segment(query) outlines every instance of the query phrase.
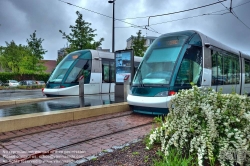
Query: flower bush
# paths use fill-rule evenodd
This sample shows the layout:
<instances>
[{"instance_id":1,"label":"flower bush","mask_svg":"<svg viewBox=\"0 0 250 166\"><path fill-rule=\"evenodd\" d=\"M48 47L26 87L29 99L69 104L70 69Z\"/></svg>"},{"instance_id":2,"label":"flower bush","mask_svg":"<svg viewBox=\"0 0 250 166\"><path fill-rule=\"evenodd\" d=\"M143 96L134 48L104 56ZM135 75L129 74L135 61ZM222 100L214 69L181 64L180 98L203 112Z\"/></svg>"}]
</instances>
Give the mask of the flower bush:
<instances>
[{"instance_id":1,"label":"flower bush","mask_svg":"<svg viewBox=\"0 0 250 166\"><path fill-rule=\"evenodd\" d=\"M214 165L218 163L223 166L226 165L248 165L250 161L250 100L246 95L230 94L223 94L220 92L216 92L210 88L198 88L197 86L193 86L193 88L188 90L182 90L175 95L169 103L169 113L162 122L160 126L151 131L147 148L150 148L156 140L161 142L161 150L167 158L170 149L175 148L180 151L181 151L184 156L196 155L199 166L203 166L205 162Z\"/></svg>"}]
</instances>

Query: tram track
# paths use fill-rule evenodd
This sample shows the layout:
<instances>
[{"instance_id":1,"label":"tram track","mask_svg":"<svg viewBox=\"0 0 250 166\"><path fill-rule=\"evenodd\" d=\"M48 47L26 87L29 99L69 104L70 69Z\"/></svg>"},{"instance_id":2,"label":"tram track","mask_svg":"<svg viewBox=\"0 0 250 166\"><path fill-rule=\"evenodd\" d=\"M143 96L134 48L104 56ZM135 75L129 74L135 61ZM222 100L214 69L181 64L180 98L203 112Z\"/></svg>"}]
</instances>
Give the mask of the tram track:
<instances>
[{"instance_id":1,"label":"tram track","mask_svg":"<svg viewBox=\"0 0 250 166\"><path fill-rule=\"evenodd\" d=\"M131 130L138 128L140 128L148 125L152 125L153 123L153 121L152 121L150 122L149 122L135 126L134 126L127 128L116 131L113 131L96 137L85 139L78 141L77 142L62 146L54 148L55 149L50 149L45 151L32 154L27 156L28 157L22 158L18 158L2 164L0 164L0 166L3 166L11 164L16 164L30 160L35 159L36 157L36 159L43 155L43 156L46 155L48 156L51 155L57 151L61 151L67 148L77 146L83 143L87 143L87 142L91 141L105 137L120 133Z\"/></svg>"},{"instance_id":2,"label":"tram track","mask_svg":"<svg viewBox=\"0 0 250 166\"><path fill-rule=\"evenodd\" d=\"M7 138L1 139L0 140L0 144L2 143L11 141L11 139L20 138L18 137L28 136L34 134L38 134L44 132L51 131L64 128L77 126L85 124L97 122L107 120L113 119L121 117L129 116L130 115L134 113L132 112L128 111L130 112L124 114L110 117L106 118L98 119L93 121L89 121L75 124L72 124L69 122L73 122L75 121L61 122L60 123L70 123L70 124L66 124L63 126L50 128L48 129L41 129L41 131L31 132L26 134L22 134L15 136L11 136ZM60 124L58 123L56 123L56 124ZM98 117L100 117L99 115Z\"/></svg>"}]
</instances>

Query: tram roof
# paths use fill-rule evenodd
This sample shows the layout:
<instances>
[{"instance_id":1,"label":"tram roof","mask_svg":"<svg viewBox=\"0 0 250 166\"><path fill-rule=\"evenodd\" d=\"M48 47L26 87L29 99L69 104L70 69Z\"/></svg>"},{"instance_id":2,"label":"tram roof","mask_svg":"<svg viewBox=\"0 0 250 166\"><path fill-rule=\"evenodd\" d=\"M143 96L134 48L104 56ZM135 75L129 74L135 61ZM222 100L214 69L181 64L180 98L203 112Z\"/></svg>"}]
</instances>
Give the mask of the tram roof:
<instances>
[{"instance_id":1,"label":"tram roof","mask_svg":"<svg viewBox=\"0 0 250 166\"><path fill-rule=\"evenodd\" d=\"M205 45L205 43L210 45L213 46L217 47L223 50L233 53L237 55L240 55L241 53L241 56L249 59L250 57L250 55L248 55L226 45L225 45L218 41L198 31L194 30L187 30L185 31L176 32L165 34L163 34L162 37L164 36L171 35L183 35L190 36L195 33L199 34L201 38L203 46Z\"/></svg>"},{"instance_id":2,"label":"tram roof","mask_svg":"<svg viewBox=\"0 0 250 166\"><path fill-rule=\"evenodd\" d=\"M92 59L99 58L114 59L114 53L110 52L108 52L97 50L90 50L92 49L88 50L92 53ZM134 61L139 62L141 62L142 58L143 57L134 56Z\"/></svg>"}]
</instances>

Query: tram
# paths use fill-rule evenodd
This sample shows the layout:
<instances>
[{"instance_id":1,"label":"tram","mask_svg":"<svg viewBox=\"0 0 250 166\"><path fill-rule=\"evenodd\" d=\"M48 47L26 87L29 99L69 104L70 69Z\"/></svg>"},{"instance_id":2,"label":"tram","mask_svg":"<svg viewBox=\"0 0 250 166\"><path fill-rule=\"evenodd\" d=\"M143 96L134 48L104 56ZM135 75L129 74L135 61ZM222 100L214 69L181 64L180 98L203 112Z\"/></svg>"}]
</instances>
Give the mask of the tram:
<instances>
[{"instance_id":1,"label":"tram","mask_svg":"<svg viewBox=\"0 0 250 166\"><path fill-rule=\"evenodd\" d=\"M107 52L96 50L80 50L71 53L66 56L56 67L52 73L43 91L44 94L49 97L56 96L64 96L79 95L79 78L84 76L84 94L88 95L93 94L114 93L115 79L115 66L114 53ZM134 58L134 62L135 70L138 66L142 59L143 58L135 56Z\"/></svg>"},{"instance_id":2,"label":"tram","mask_svg":"<svg viewBox=\"0 0 250 166\"><path fill-rule=\"evenodd\" d=\"M168 110L167 106L173 95L181 89L188 89L192 87L191 84L192 83L198 86L211 87L217 91L219 91L222 87L223 93L231 93L233 89L237 94L250 94L250 56L227 46L197 31L191 30L186 31L176 32L162 35L155 40L147 50L137 70L131 86L130 92L127 98L128 103L134 112L150 114L167 114Z\"/></svg>"}]
</instances>

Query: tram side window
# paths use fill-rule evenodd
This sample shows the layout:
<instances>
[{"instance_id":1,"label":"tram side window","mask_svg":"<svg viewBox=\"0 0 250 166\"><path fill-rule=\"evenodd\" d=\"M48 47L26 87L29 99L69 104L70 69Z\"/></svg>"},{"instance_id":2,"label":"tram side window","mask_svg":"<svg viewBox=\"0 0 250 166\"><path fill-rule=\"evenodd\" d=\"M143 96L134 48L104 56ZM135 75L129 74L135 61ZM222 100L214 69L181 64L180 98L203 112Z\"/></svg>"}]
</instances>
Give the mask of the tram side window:
<instances>
[{"instance_id":1,"label":"tram side window","mask_svg":"<svg viewBox=\"0 0 250 166\"><path fill-rule=\"evenodd\" d=\"M214 53L212 55L212 85L225 85L238 84L240 79L240 72L239 59L235 56L231 54L226 52L222 52L214 51Z\"/></svg>"},{"instance_id":2,"label":"tram side window","mask_svg":"<svg viewBox=\"0 0 250 166\"><path fill-rule=\"evenodd\" d=\"M182 85L180 86L186 85L190 85L190 83L195 83L193 84L199 85L201 84L200 79L201 81L202 62L202 48L197 46L191 46L185 53L181 65L179 69L175 83L175 85Z\"/></svg>"},{"instance_id":3,"label":"tram side window","mask_svg":"<svg viewBox=\"0 0 250 166\"><path fill-rule=\"evenodd\" d=\"M102 64L102 82L107 83L111 82L110 81L110 69L109 62L107 62L103 61Z\"/></svg>"},{"instance_id":4,"label":"tram side window","mask_svg":"<svg viewBox=\"0 0 250 166\"><path fill-rule=\"evenodd\" d=\"M246 85L248 83L250 83L250 61L246 61L245 59L245 81Z\"/></svg>"},{"instance_id":5,"label":"tram side window","mask_svg":"<svg viewBox=\"0 0 250 166\"><path fill-rule=\"evenodd\" d=\"M115 62L110 62L110 71L111 83L115 83Z\"/></svg>"},{"instance_id":6,"label":"tram side window","mask_svg":"<svg viewBox=\"0 0 250 166\"><path fill-rule=\"evenodd\" d=\"M115 63L111 61L103 61L102 64L102 82L105 83L114 83L115 81Z\"/></svg>"}]
</instances>

